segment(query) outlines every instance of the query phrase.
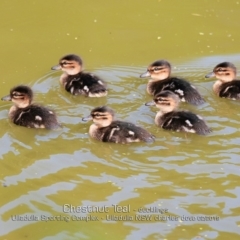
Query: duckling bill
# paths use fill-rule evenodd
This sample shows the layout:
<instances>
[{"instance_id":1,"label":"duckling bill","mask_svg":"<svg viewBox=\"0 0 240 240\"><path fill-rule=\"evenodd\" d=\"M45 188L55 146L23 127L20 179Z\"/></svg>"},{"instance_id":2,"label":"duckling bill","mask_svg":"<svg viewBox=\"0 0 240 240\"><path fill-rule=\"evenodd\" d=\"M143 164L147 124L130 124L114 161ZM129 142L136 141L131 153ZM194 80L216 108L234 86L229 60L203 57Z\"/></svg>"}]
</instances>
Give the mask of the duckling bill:
<instances>
[{"instance_id":1,"label":"duckling bill","mask_svg":"<svg viewBox=\"0 0 240 240\"><path fill-rule=\"evenodd\" d=\"M9 109L9 117L12 122L18 125L30 128L36 128L57 129L61 127L61 126L56 117L55 113L51 110L45 107L33 104L32 105L33 94L32 90L28 86L20 85L15 87L10 90L10 95L5 96L0 100L7 101L11 101L15 104Z\"/></svg>"},{"instance_id":2,"label":"duckling bill","mask_svg":"<svg viewBox=\"0 0 240 240\"><path fill-rule=\"evenodd\" d=\"M202 117L191 112L187 111L177 111L178 106L180 102L179 96L170 91L166 90L159 93L154 97L153 101L145 104L147 106L155 105L161 110L157 114L155 118L155 124L160 127L166 130L170 130L180 132L186 132L195 133L201 135L205 135L211 132L211 130L206 124Z\"/></svg>"},{"instance_id":3,"label":"duckling bill","mask_svg":"<svg viewBox=\"0 0 240 240\"><path fill-rule=\"evenodd\" d=\"M213 86L213 90L215 94L222 98L226 98L234 100L239 100L240 98L240 80L237 80L236 77L237 70L234 64L233 64L229 62L222 62L214 67L213 71L206 75L205 78L207 78L216 77L217 79Z\"/></svg>"},{"instance_id":4,"label":"duckling bill","mask_svg":"<svg viewBox=\"0 0 240 240\"><path fill-rule=\"evenodd\" d=\"M147 86L147 91L149 94L154 96L164 90L168 90L178 95L181 100L181 101L191 103L189 104L198 105L202 104L205 102L201 95L200 94L193 85L191 85L188 81L176 77L172 77L170 76L171 72L171 66L169 62L165 60L160 60L153 62L148 68L146 72L140 75L141 78L150 77L151 77L151 81L150 79Z\"/></svg>"},{"instance_id":5,"label":"duckling bill","mask_svg":"<svg viewBox=\"0 0 240 240\"><path fill-rule=\"evenodd\" d=\"M100 141L105 142L121 143L123 144L133 142L154 142L154 136L142 128L137 126L132 123L114 120L114 111L106 106L101 107L97 107L92 110L90 116L86 117L81 120L86 121L91 121L92 119L93 123L90 127L89 131L89 135L93 138Z\"/></svg>"},{"instance_id":6,"label":"duckling bill","mask_svg":"<svg viewBox=\"0 0 240 240\"><path fill-rule=\"evenodd\" d=\"M90 73L83 72L83 62L81 58L77 55L73 54L69 54L69 55L64 56L59 60L59 64L50 68L53 70L61 70L64 72L61 76L60 79L60 83L64 86L65 90L69 92L74 95L83 95L89 97L101 97L106 96L108 92L106 87L106 83L98 77Z\"/></svg>"}]
</instances>

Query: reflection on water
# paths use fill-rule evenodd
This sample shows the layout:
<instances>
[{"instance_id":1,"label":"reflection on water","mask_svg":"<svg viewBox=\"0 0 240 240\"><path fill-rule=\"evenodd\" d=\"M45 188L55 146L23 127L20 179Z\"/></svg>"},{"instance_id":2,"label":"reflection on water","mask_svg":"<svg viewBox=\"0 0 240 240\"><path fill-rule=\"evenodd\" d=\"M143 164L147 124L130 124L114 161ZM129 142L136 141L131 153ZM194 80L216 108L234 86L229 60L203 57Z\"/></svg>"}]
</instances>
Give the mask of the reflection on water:
<instances>
[{"instance_id":1,"label":"reflection on water","mask_svg":"<svg viewBox=\"0 0 240 240\"><path fill-rule=\"evenodd\" d=\"M239 233L239 214L234 213L239 207L240 190L236 184L240 174L237 167L240 151L238 147L240 142L237 110L239 104L233 101L217 98L212 92L211 86L214 80L206 80L202 77L217 62L218 58L208 57L175 66L172 74L180 76L184 75L197 86L206 99L206 103L198 108L184 103L181 107L199 113L204 117L214 132L208 136L204 137L191 134L174 133L157 128L154 124L155 109L145 107L144 103L152 98L145 93L146 81L138 77L145 67L132 67L114 66L95 70L95 74L102 76L109 84L109 98L92 99L72 96L64 91L58 84L59 74L48 74L31 84L35 92L35 101L49 105L55 109L64 127L59 131L33 130L15 126L6 119L7 111L10 105L1 108L1 124L9 129L1 139L2 178L4 196L1 209L2 222L1 235L8 236L12 239L23 232L30 226L34 228L45 227L46 222L59 224L58 230L48 231L47 235L38 232L38 238L51 239L75 239L95 236L86 225L87 230L77 230L77 226L86 224L89 213L63 213L63 204L69 204L76 206L107 206L110 212L94 214L98 221L91 221L91 228L101 226L107 234L111 232L108 225L116 225L118 230L124 227L125 231L119 234L119 239L156 239L160 238L177 239L173 236L188 236L187 231L193 232L198 239L213 239L230 234L236 237ZM156 135L156 142L152 144L139 143L128 145L117 145L98 142L88 137L89 124L81 122L81 118L89 113L94 106L106 104L116 109L117 118L138 123ZM153 211L147 214L148 220L135 217L142 214L139 209L156 209L168 209L164 214ZM130 206L128 212L116 212L113 205ZM219 220L205 222L201 217L214 216ZM237 56L224 57L235 60L236 65L240 64ZM115 220L122 215L124 220ZM29 220L18 220L22 217ZM53 234L53 238L45 236ZM63 222L70 222L66 226ZM61 228L66 230L61 232Z\"/></svg>"}]
</instances>

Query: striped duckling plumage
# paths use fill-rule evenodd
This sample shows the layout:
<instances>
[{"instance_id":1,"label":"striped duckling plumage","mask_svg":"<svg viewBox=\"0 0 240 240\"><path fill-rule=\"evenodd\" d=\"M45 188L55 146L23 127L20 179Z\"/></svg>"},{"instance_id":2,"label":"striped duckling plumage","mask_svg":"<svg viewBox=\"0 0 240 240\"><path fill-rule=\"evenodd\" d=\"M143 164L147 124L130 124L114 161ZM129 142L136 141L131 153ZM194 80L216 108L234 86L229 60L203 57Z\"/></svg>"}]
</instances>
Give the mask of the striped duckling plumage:
<instances>
[{"instance_id":1,"label":"striped duckling plumage","mask_svg":"<svg viewBox=\"0 0 240 240\"><path fill-rule=\"evenodd\" d=\"M98 77L90 73L83 72L83 62L81 58L77 55L73 54L69 54L69 55L64 56L59 60L59 64L51 68L53 70L61 70L64 72L61 76L60 79L60 83L64 86L65 90L69 92L74 95L83 95L89 97L101 97L106 96L108 92L106 86L105 82Z\"/></svg>"},{"instance_id":2,"label":"striped duckling plumage","mask_svg":"<svg viewBox=\"0 0 240 240\"><path fill-rule=\"evenodd\" d=\"M217 79L213 86L213 90L218 96L222 98L226 98L234 100L240 100L240 80L236 79L237 70L234 64L233 64L229 62L223 62L215 66L215 67L212 72L206 75L205 77L207 78L216 77Z\"/></svg>"},{"instance_id":3,"label":"striped duckling plumage","mask_svg":"<svg viewBox=\"0 0 240 240\"><path fill-rule=\"evenodd\" d=\"M146 72L140 75L141 78L150 77L152 77L151 78L148 83L147 88L147 92L152 95L154 96L164 90L168 90L173 92L178 95L181 100L181 101L191 103L189 104L198 105L204 103L204 100L200 94L193 85L192 85L187 81L183 79L176 77L174 77L170 76L171 72L171 66L169 62L165 60L159 60L154 62L148 67L148 68Z\"/></svg>"},{"instance_id":4,"label":"striped duckling plumage","mask_svg":"<svg viewBox=\"0 0 240 240\"><path fill-rule=\"evenodd\" d=\"M144 129L135 125L132 123L114 120L114 111L108 107L104 106L100 107L97 107L92 110L90 116L86 117L81 120L86 121L92 120L94 122L90 127L89 131L89 135L93 138L100 141L104 142L123 143L123 144L133 142L154 142L154 136Z\"/></svg>"},{"instance_id":5,"label":"striped duckling plumage","mask_svg":"<svg viewBox=\"0 0 240 240\"><path fill-rule=\"evenodd\" d=\"M15 87L10 90L10 94L2 98L2 100L7 101L11 101L15 104L9 109L9 117L12 122L18 125L30 128L36 128L57 129L61 127L61 126L56 117L55 113L51 110L45 107L38 105L32 103L33 93L30 87L21 85Z\"/></svg>"},{"instance_id":6,"label":"striped duckling plumage","mask_svg":"<svg viewBox=\"0 0 240 240\"><path fill-rule=\"evenodd\" d=\"M153 102L146 103L147 106L156 105L160 110L155 117L155 121L156 125L166 130L170 130L180 132L186 132L195 133L201 135L205 135L211 132L211 130L206 124L202 117L193 113L189 111L177 111L178 106L180 102L179 97L171 91L166 90L161 92L154 96Z\"/></svg>"}]
</instances>

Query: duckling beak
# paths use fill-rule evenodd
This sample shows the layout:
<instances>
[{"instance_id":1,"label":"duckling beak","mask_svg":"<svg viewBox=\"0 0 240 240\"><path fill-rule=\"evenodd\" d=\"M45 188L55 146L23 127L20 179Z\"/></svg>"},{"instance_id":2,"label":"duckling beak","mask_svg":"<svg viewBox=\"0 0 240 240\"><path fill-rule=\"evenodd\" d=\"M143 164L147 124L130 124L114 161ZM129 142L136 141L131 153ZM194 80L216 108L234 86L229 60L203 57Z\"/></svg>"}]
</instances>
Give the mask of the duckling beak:
<instances>
[{"instance_id":1,"label":"duckling beak","mask_svg":"<svg viewBox=\"0 0 240 240\"><path fill-rule=\"evenodd\" d=\"M11 101L12 100L10 95L8 95L3 97L2 96L1 100L6 101Z\"/></svg>"},{"instance_id":2,"label":"duckling beak","mask_svg":"<svg viewBox=\"0 0 240 240\"><path fill-rule=\"evenodd\" d=\"M57 65L52 67L51 66L51 70L61 70L62 68L60 64Z\"/></svg>"},{"instance_id":3,"label":"duckling beak","mask_svg":"<svg viewBox=\"0 0 240 240\"><path fill-rule=\"evenodd\" d=\"M82 118L82 121L87 122L93 119L91 115L90 116Z\"/></svg>"},{"instance_id":4,"label":"duckling beak","mask_svg":"<svg viewBox=\"0 0 240 240\"><path fill-rule=\"evenodd\" d=\"M141 77L139 78L144 78L152 76L151 75L149 71L147 71L139 76Z\"/></svg>"},{"instance_id":5,"label":"duckling beak","mask_svg":"<svg viewBox=\"0 0 240 240\"><path fill-rule=\"evenodd\" d=\"M215 73L213 72L209 73L204 77L206 78L210 78L215 76Z\"/></svg>"},{"instance_id":6,"label":"duckling beak","mask_svg":"<svg viewBox=\"0 0 240 240\"><path fill-rule=\"evenodd\" d=\"M157 104L153 101L145 103L145 106L155 106Z\"/></svg>"}]
</instances>

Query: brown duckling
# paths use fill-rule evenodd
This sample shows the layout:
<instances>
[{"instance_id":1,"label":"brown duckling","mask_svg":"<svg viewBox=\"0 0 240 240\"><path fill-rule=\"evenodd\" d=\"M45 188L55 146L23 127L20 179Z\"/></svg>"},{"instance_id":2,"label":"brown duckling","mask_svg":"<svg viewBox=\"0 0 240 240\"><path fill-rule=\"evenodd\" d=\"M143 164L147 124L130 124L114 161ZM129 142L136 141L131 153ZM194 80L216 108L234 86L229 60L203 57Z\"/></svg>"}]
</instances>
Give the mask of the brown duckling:
<instances>
[{"instance_id":1,"label":"brown duckling","mask_svg":"<svg viewBox=\"0 0 240 240\"><path fill-rule=\"evenodd\" d=\"M214 71L210 73L205 76L207 78L216 77L217 79L213 86L213 90L219 97L232 99L233 100L239 100L240 98L240 80L236 80L236 74L237 70L233 63L227 62L223 62L219 64L212 70Z\"/></svg>"},{"instance_id":2,"label":"brown duckling","mask_svg":"<svg viewBox=\"0 0 240 240\"><path fill-rule=\"evenodd\" d=\"M154 62L148 67L147 72L144 73L139 76L142 78L147 77L151 77L151 79L148 83L147 88L147 92L152 95L154 96L164 90L168 90L173 92L178 95L181 100L181 101L190 103L195 105L199 105L205 102L204 101L204 100L194 86L192 85L187 81L176 77L172 77L170 76L171 72L171 66L169 62L165 60L159 60Z\"/></svg>"},{"instance_id":3,"label":"brown duckling","mask_svg":"<svg viewBox=\"0 0 240 240\"><path fill-rule=\"evenodd\" d=\"M77 55L73 54L69 54L69 55L64 56L59 60L59 64L51 68L53 70L61 70L64 72L61 76L60 79L60 83L64 86L65 90L69 92L74 95L84 95L90 97L101 97L106 96L108 92L107 93L106 85L103 80L102 80L98 77L90 73L87 73L83 72L83 62L81 58Z\"/></svg>"},{"instance_id":4,"label":"brown duckling","mask_svg":"<svg viewBox=\"0 0 240 240\"><path fill-rule=\"evenodd\" d=\"M185 132L196 133L200 135L205 135L211 132L211 130L206 124L202 117L191 112L187 111L177 111L178 106L180 102L180 100L178 96L172 92L168 90L159 93L155 95L153 100L154 101L144 104L148 106L155 105L160 109L155 118L156 125L164 129L169 130L180 132Z\"/></svg>"},{"instance_id":5,"label":"brown duckling","mask_svg":"<svg viewBox=\"0 0 240 240\"><path fill-rule=\"evenodd\" d=\"M114 111L108 107L103 106L101 107L97 107L92 110L90 116L84 118L81 120L86 121L93 120L93 124L90 126L89 133L92 138L99 140L103 142L123 143L138 142L142 141L145 142L154 142L154 136L148 132L146 130L131 123L122 121L114 120Z\"/></svg>"},{"instance_id":6,"label":"brown duckling","mask_svg":"<svg viewBox=\"0 0 240 240\"><path fill-rule=\"evenodd\" d=\"M33 104L32 105L33 94L32 90L28 86L20 85L15 87L10 90L10 95L5 96L1 100L7 101L11 101L15 104L9 109L9 117L12 122L18 125L30 128L40 128L53 129L57 129L61 127L60 123L57 120L55 113L51 110L45 107Z\"/></svg>"}]
</instances>

